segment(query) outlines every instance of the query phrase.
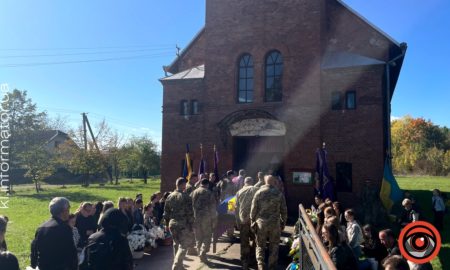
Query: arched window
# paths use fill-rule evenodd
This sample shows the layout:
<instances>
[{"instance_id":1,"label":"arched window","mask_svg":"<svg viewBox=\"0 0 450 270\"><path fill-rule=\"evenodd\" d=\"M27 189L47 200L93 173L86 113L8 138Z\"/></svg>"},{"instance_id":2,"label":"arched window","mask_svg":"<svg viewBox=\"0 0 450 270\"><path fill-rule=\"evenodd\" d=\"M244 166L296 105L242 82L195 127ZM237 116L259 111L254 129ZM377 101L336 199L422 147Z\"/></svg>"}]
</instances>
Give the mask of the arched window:
<instances>
[{"instance_id":1,"label":"arched window","mask_svg":"<svg viewBox=\"0 0 450 270\"><path fill-rule=\"evenodd\" d=\"M282 97L282 83L283 63L282 54L278 51L272 51L267 54L265 62L265 101L268 102L277 101L281 101Z\"/></svg>"},{"instance_id":2,"label":"arched window","mask_svg":"<svg viewBox=\"0 0 450 270\"><path fill-rule=\"evenodd\" d=\"M180 105L180 115L184 115L185 116L189 115L188 106L188 101L186 100L181 100Z\"/></svg>"},{"instance_id":3,"label":"arched window","mask_svg":"<svg viewBox=\"0 0 450 270\"><path fill-rule=\"evenodd\" d=\"M248 54L244 54L240 59L239 63L238 84L238 103L249 103L253 102L253 96L254 80L253 82L254 75L252 55Z\"/></svg>"}]
</instances>

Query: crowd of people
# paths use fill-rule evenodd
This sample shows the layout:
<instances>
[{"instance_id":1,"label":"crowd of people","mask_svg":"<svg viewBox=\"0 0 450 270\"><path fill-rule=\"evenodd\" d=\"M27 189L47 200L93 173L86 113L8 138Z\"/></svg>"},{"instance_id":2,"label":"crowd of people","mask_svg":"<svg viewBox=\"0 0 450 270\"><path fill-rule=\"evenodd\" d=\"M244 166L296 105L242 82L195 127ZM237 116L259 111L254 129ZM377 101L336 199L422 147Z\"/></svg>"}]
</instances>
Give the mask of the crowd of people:
<instances>
[{"instance_id":1,"label":"crowd of people","mask_svg":"<svg viewBox=\"0 0 450 270\"><path fill-rule=\"evenodd\" d=\"M355 217L355 211L352 209L342 210L341 205L338 201L333 202L328 199L323 200L320 196L315 196L315 205L311 206L313 213L317 216L316 227L316 232L321 239L337 269L340 270L347 270L357 269L361 270L386 269L397 269L401 270L406 269L432 269L431 263L420 264L416 264L403 258L398 245L397 237L392 228L386 228L377 232L372 224L367 224L362 226L357 221ZM401 229L402 228L413 222L421 220L420 207L409 191L405 191L402 203L402 210L395 219ZM445 206L444 199L440 191L436 189L433 191L432 204L435 217L434 224L438 230L442 231L444 225L443 218L445 211Z\"/></svg>"},{"instance_id":2,"label":"crowd of people","mask_svg":"<svg viewBox=\"0 0 450 270\"><path fill-rule=\"evenodd\" d=\"M36 231L35 237L31 244L31 252L30 256L31 268L38 268L42 270L82 270L86 269L99 270L109 269L126 270L134 268L130 247L126 236L133 230L136 225L141 225L148 229L161 225L165 199L170 195L169 191L163 195L159 191L151 196L149 203L144 206L142 194L138 194L134 200L130 198L119 198L116 209L112 201L98 202L94 204L89 202L83 202L74 213L70 213L71 204L65 197L57 197L51 200L49 207L51 218L40 226ZM19 270L17 259L13 254L7 251L5 236L8 218L0 215L0 270Z\"/></svg>"},{"instance_id":3,"label":"crowd of people","mask_svg":"<svg viewBox=\"0 0 450 270\"><path fill-rule=\"evenodd\" d=\"M240 170L237 176L233 171L229 171L218 182L214 174L191 175L189 181L185 178L181 177L176 180L176 189L172 192L156 193L151 196L149 203L144 205L141 193L134 198L119 198L116 209L112 201L94 203L82 202L74 214L70 212L70 203L65 197L57 197L51 200L49 207L51 218L39 227L31 244L31 267L43 270L78 270L90 269L131 270L134 266L129 243L126 237L137 224L149 228L162 225L172 235L174 257L172 269L183 269L183 260L189 250L198 256L202 262L207 263L213 232L218 220L218 206L235 195L235 211L236 225L240 232L241 250L241 261L243 269L248 269L253 264L259 269L275 269L277 265L280 235L287 221L287 212L283 183L279 177L258 172L256 181L246 175L244 170ZM371 269L433 269L429 263L418 265L402 258L394 232L389 228L378 231L371 224L360 225L353 209L343 210L340 203L316 196L314 210L317 216L316 231L338 270ZM8 218L0 215L0 269L15 270L19 269L17 258L7 250L5 236ZM420 207L409 192L405 192L405 197L402 202L403 210L396 220L401 227L421 219ZM433 190L432 206L435 217L434 222L439 231L443 229L443 218L445 211L445 200L438 189ZM266 266L265 257L266 248L268 252L268 263ZM228 235L234 238L232 226ZM250 251L255 247L255 255Z\"/></svg>"},{"instance_id":4,"label":"crowd of people","mask_svg":"<svg viewBox=\"0 0 450 270\"><path fill-rule=\"evenodd\" d=\"M240 231L241 247L241 262L244 269L249 269L250 264L256 261L259 269L265 269L265 253L267 240L269 244L269 254L268 269L274 269L278 261L278 250L281 231L287 219L287 210L285 198L282 192L283 184L279 178L271 175L265 175L261 172L257 173L258 181L253 187L253 179L245 176L245 170L240 170L237 176L230 169L220 181L216 182L214 174L191 175L190 180L181 177L176 180L176 190L170 194L166 201L163 217L169 230L172 234L174 243L174 261L172 269L183 269L183 260L188 250L193 249L198 255L201 261L207 263L211 242L212 234L218 219L217 207L236 195L236 206L235 211L236 223ZM251 254L250 242L255 243L256 255ZM234 226L231 226L227 233L233 239Z\"/></svg>"}]
</instances>

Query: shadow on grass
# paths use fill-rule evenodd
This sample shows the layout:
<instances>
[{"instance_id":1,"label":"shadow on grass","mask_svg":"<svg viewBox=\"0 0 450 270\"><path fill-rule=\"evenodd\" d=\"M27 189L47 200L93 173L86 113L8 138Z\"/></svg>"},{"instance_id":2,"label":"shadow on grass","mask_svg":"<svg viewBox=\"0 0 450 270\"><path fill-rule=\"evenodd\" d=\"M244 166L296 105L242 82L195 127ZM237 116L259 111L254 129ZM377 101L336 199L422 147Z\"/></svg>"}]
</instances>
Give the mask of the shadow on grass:
<instances>
[{"instance_id":1,"label":"shadow on grass","mask_svg":"<svg viewBox=\"0 0 450 270\"><path fill-rule=\"evenodd\" d=\"M41 201L48 201L48 202L55 197L65 197L71 201L104 201L108 199L102 196L96 195L94 195L80 191L73 191L61 189L57 190L45 191L41 193L27 194L18 194L17 196L19 197L35 199Z\"/></svg>"}]
</instances>

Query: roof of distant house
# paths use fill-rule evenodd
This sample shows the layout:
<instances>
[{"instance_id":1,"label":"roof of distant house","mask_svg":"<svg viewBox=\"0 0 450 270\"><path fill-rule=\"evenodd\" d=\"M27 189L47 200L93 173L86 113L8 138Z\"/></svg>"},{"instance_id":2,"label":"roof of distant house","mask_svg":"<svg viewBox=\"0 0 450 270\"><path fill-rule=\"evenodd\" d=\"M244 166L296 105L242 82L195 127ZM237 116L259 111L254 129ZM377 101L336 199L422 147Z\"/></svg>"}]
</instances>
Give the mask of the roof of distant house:
<instances>
[{"instance_id":1,"label":"roof of distant house","mask_svg":"<svg viewBox=\"0 0 450 270\"><path fill-rule=\"evenodd\" d=\"M47 143L51 141L59 135L61 135L66 137L69 139L70 139L69 135L66 133L59 130L36 130L31 135L33 140Z\"/></svg>"}]
</instances>

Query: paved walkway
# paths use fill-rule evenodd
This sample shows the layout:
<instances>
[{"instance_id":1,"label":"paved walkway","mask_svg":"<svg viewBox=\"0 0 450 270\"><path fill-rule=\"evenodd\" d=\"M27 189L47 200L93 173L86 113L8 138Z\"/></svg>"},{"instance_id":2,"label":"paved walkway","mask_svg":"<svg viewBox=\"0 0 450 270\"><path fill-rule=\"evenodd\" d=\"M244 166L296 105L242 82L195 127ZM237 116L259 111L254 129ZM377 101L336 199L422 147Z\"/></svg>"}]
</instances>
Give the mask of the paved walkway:
<instances>
[{"instance_id":1,"label":"paved walkway","mask_svg":"<svg viewBox=\"0 0 450 270\"><path fill-rule=\"evenodd\" d=\"M208 264L201 263L198 256L186 256L184 263L184 267L189 270L222 269L242 269L240 258L240 244L238 238L236 241L230 242L227 237L219 239L217 246L217 251L214 255L212 252L212 247L210 253L208 253ZM173 262L173 255L172 246L159 246L149 254L145 254L143 258L136 261L137 266L135 270L147 270L151 269L164 270L170 270ZM286 258L289 248L282 243L280 245L279 266L276 270L284 270L289 263L288 258ZM293 227L286 227L286 228L281 240L290 235L293 230ZM238 236L239 232L234 233Z\"/></svg>"}]
</instances>

